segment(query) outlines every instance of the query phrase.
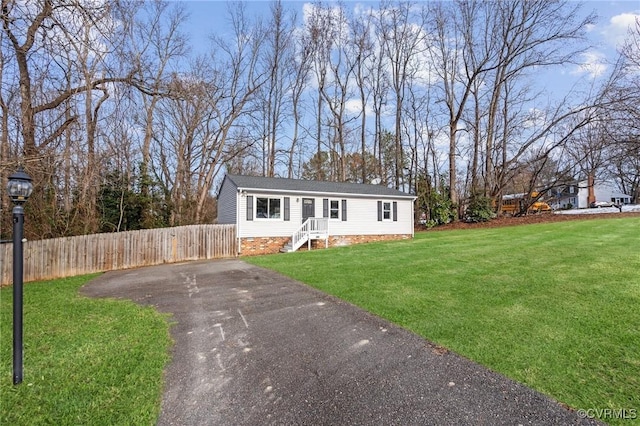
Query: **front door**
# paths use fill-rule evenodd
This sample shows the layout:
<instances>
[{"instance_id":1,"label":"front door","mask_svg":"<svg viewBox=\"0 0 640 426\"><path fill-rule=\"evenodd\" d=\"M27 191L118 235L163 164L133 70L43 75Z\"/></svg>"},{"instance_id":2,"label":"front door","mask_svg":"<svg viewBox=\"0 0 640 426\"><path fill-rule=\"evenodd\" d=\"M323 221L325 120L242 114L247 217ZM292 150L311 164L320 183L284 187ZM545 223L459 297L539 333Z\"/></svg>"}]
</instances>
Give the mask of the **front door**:
<instances>
[{"instance_id":1,"label":"front door","mask_svg":"<svg viewBox=\"0 0 640 426\"><path fill-rule=\"evenodd\" d=\"M306 221L309 217L315 217L315 199L311 198L303 198L302 201L302 222Z\"/></svg>"}]
</instances>

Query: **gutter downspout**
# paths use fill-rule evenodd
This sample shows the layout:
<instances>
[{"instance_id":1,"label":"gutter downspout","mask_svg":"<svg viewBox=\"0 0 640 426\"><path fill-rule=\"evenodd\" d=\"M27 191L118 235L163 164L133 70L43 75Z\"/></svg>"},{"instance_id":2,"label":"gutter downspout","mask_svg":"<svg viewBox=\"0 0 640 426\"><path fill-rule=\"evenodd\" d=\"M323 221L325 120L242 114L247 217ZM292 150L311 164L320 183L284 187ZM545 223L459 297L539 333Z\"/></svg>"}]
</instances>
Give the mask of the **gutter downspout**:
<instances>
[{"instance_id":1,"label":"gutter downspout","mask_svg":"<svg viewBox=\"0 0 640 426\"><path fill-rule=\"evenodd\" d=\"M418 198L414 198L411 202L412 209L411 210L411 223L412 239L416 238L415 237L415 200Z\"/></svg>"},{"instance_id":2,"label":"gutter downspout","mask_svg":"<svg viewBox=\"0 0 640 426\"><path fill-rule=\"evenodd\" d=\"M239 187L236 194L236 219L237 245L238 243L237 250L238 256L241 255L242 251L241 247L240 226L241 219L240 212L241 191Z\"/></svg>"}]
</instances>

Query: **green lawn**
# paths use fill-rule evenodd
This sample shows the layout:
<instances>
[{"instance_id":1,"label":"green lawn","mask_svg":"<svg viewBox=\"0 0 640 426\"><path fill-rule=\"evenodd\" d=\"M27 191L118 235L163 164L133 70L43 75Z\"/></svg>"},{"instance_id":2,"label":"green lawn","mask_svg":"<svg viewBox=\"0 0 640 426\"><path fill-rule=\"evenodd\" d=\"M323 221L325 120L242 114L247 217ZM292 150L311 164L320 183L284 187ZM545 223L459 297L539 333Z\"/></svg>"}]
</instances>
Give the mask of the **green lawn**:
<instances>
[{"instance_id":1,"label":"green lawn","mask_svg":"<svg viewBox=\"0 0 640 426\"><path fill-rule=\"evenodd\" d=\"M94 276L84 276L45 282L27 283L24 287L24 379L22 385L12 386L12 287L0 288L0 425L7 425L151 425L155 424L159 413L163 380L163 370L169 359L168 350L171 343L167 318L150 308L144 308L127 301L86 298L78 295L78 288Z\"/></svg>"},{"instance_id":2,"label":"green lawn","mask_svg":"<svg viewBox=\"0 0 640 426\"><path fill-rule=\"evenodd\" d=\"M362 307L424 337L532 387L576 409L623 409L640 419L640 218L625 218L566 222L501 228L422 233L413 240L362 245L308 252L247 258L249 262L275 270ZM629 420L604 418L607 422L630 424Z\"/></svg>"}]
</instances>

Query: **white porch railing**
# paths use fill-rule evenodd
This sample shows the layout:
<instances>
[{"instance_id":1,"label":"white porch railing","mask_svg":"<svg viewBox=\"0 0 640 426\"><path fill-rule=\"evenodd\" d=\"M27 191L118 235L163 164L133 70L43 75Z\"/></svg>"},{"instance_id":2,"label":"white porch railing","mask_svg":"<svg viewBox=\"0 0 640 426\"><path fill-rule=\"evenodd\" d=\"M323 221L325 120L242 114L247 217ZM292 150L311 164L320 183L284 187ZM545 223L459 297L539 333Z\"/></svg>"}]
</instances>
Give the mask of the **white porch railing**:
<instances>
[{"instance_id":1,"label":"white porch railing","mask_svg":"<svg viewBox=\"0 0 640 426\"><path fill-rule=\"evenodd\" d=\"M329 232L328 227L329 223L328 218L308 218L292 236L291 242L286 251L295 251L299 248L306 242L307 242L309 250L311 245L311 240L316 239L325 239L325 247L328 247L328 238Z\"/></svg>"}]
</instances>

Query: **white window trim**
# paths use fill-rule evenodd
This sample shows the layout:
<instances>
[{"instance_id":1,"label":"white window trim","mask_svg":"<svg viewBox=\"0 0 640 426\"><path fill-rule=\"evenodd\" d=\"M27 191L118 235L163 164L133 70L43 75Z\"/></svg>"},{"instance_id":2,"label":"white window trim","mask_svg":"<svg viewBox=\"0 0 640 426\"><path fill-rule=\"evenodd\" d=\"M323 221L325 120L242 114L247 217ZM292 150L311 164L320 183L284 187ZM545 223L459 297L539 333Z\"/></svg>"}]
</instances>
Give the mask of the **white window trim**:
<instances>
[{"instance_id":1,"label":"white window trim","mask_svg":"<svg viewBox=\"0 0 640 426\"><path fill-rule=\"evenodd\" d=\"M393 203L384 201L382 203L382 221L385 222L389 222L393 221ZM388 205L388 209L389 217L385 219L385 212L387 211L385 208L386 205Z\"/></svg>"},{"instance_id":2,"label":"white window trim","mask_svg":"<svg viewBox=\"0 0 640 426\"><path fill-rule=\"evenodd\" d=\"M253 206L254 218L255 221L284 221L284 198L275 196L254 196ZM264 217L258 217L257 207L258 199L261 198L265 198L269 200L276 199L280 200L280 215L278 218Z\"/></svg>"},{"instance_id":3,"label":"white window trim","mask_svg":"<svg viewBox=\"0 0 640 426\"><path fill-rule=\"evenodd\" d=\"M328 208L328 219L332 221L340 221L341 219L341 201L338 199L329 199L328 202L329 203ZM333 218L331 216L332 206L332 202L336 202L337 204L337 217Z\"/></svg>"}]
</instances>

